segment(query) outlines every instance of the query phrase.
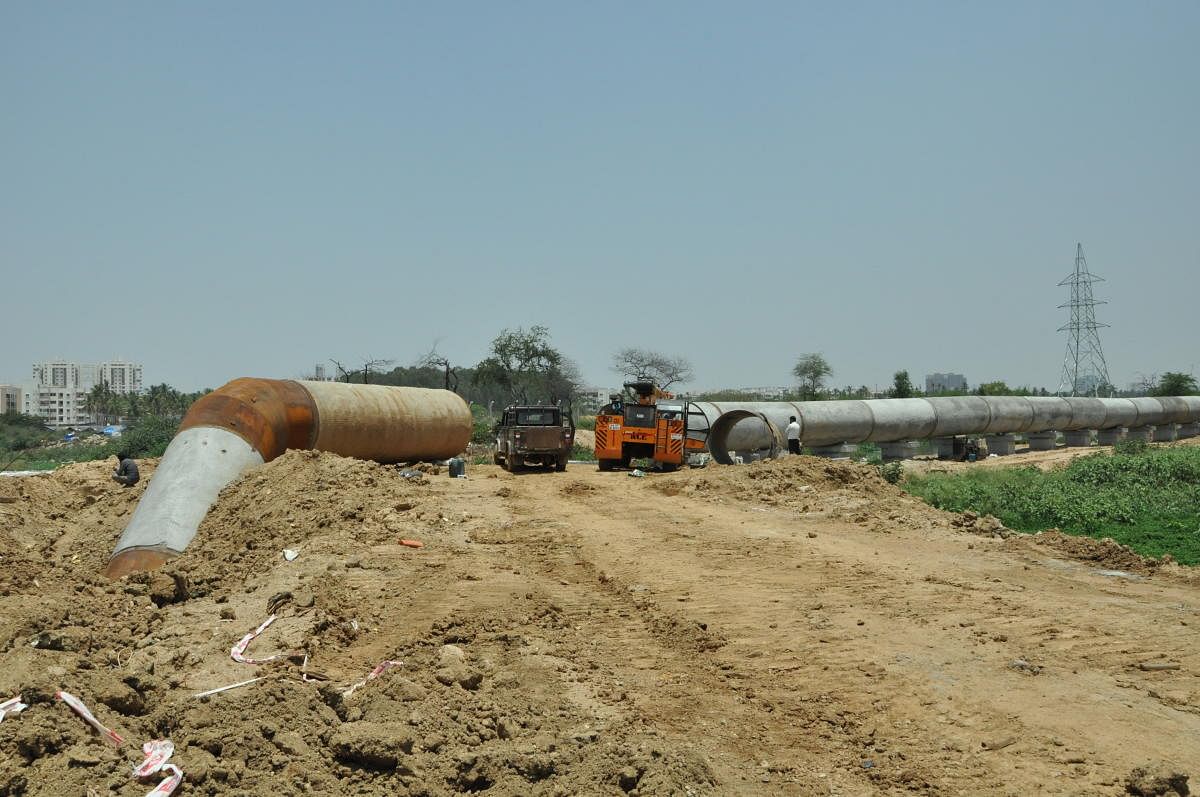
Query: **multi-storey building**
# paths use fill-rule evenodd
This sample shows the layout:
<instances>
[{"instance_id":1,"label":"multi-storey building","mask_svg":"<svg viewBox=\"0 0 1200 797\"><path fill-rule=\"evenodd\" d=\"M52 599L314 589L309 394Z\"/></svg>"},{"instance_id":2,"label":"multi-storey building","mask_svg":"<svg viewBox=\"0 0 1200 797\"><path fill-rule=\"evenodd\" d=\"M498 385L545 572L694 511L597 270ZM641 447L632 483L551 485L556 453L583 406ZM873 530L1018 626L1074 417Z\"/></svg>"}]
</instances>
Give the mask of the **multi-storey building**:
<instances>
[{"instance_id":1,"label":"multi-storey building","mask_svg":"<svg viewBox=\"0 0 1200 797\"><path fill-rule=\"evenodd\" d=\"M114 393L122 394L142 392L142 365L119 360L100 363L97 367L96 383L106 383Z\"/></svg>"},{"instance_id":2,"label":"multi-storey building","mask_svg":"<svg viewBox=\"0 0 1200 797\"><path fill-rule=\"evenodd\" d=\"M113 392L123 394L140 392L142 387L142 365L116 360L95 365L58 360L34 364L32 370L33 381L22 389L20 399L21 412L41 417L50 426L71 426L91 423L94 419L88 411L88 394L97 384L107 384Z\"/></svg>"},{"instance_id":3,"label":"multi-storey building","mask_svg":"<svg viewBox=\"0 0 1200 797\"><path fill-rule=\"evenodd\" d=\"M925 393L930 394L949 392L966 392L968 388L967 381L964 375L953 373L934 373L925 376Z\"/></svg>"},{"instance_id":4,"label":"multi-storey building","mask_svg":"<svg viewBox=\"0 0 1200 797\"><path fill-rule=\"evenodd\" d=\"M21 387L14 385L0 385L0 414L7 413L18 413L23 411L22 395L23 391Z\"/></svg>"}]
</instances>

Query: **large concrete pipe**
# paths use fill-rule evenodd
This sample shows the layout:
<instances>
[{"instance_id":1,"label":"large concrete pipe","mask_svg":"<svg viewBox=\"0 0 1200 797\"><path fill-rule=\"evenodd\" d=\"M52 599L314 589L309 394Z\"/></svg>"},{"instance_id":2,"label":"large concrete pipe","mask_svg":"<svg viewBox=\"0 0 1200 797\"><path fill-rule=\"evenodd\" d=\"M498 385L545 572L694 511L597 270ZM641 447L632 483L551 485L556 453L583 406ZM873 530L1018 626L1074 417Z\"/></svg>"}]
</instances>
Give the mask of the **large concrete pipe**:
<instances>
[{"instance_id":1,"label":"large concrete pipe","mask_svg":"<svg viewBox=\"0 0 1200 797\"><path fill-rule=\"evenodd\" d=\"M1137 420L1133 425L1140 427L1159 425L1164 422L1164 410L1161 402L1158 398L1144 397L1131 398L1130 400L1135 406L1138 412Z\"/></svg>"},{"instance_id":2,"label":"large concrete pipe","mask_svg":"<svg viewBox=\"0 0 1200 797\"><path fill-rule=\"evenodd\" d=\"M115 548L105 572L110 578L157 567L185 550L220 491L246 469L274 459L289 449L313 449L388 463L424 459L443 459L464 451L471 435L472 417L466 402L451 391L375 385L241 378L199 399L185 416Z\"/></svg>"},{"instance_id":3,"label":"large concrete pipe","mask_svg":"<svg viewBox=\"0 0 1200 797\"><path fill-rule=\"evenodd\" d=\"M801 424L801 440L810 447L863 442L883 443L969 434L1001 434L1028 433L1053 442L1053 431L1083 431L1164 424L1200 424L1200 397L1114 399L1045 397L965 396L918 399L888 399L855 401L695 403L699 415L704 415L709 449L716 461L729 464L731 451L777 449L790 416L795 415Z\"/></svg>"},{"instance_id":4,"label":"large concrete pipe","mask_svg":"<svg viewBox=\"0 0 1200 797\"><path fill-rule=\"evenodd\" d=\"M1138 413L1136 405L1128 398L1103 398L1099 399L1105 407L1105 418L1103 424L1096 428L1103 429L1115 429L1126 428L1136 424Z\"/></svg>"}]
</instances>

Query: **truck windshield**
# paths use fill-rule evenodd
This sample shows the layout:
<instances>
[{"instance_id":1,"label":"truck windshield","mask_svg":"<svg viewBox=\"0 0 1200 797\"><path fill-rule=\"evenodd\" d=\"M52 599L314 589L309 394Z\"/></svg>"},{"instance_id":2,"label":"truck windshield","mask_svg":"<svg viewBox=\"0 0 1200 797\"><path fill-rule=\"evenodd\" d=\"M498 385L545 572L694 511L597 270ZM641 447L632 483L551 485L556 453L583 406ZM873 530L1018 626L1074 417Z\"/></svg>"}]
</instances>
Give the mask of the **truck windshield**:
<instances>
[{"instance_id":1,"label":"truck windshield","mask_svg":"<svg viewBox=\"0 0 1200 797\"><path fill-rule=\"evenodd\" d=\"M637 405L626 405L624 413L624 426L633 427L653 428L655 424L655 408L651 406Z\"/></svg>"},{"instance_id":2,"label":"truck windshield","mask_svg":"<svg viewBox=\"0 0 1200 797\"><path fill-rule=\"evenodd\" d=\"M516 416L516 425L525 426L556 426L560 424L558 411L551 409L529 409L527 410L517 410Z\"/></svg>"}]
</instances>

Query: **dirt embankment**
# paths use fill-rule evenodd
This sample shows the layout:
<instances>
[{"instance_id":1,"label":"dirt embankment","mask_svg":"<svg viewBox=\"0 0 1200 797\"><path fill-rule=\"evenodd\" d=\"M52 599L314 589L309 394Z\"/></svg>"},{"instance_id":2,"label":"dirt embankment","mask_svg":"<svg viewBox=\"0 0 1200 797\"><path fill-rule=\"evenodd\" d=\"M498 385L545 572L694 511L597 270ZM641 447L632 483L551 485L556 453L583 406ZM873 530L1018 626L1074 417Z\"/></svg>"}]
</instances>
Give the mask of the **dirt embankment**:
<instances>
[{"instance_id":1,"label":"dirt embankment","mask_svg":"<svg viewBox=\"0 0 1200 797\"><path fill-rule=\"evenodd\" d=\"M463 481L310 452L290 452L225 489L187 554L156 573L110 583L97 575L146 483L126 491L109 482L107 463L70 466L50 475L0 481L0 701L19 692L31 708L0 723L0 794L142 794L149 788L127 778L141 741L167 736L186 775L185 793L441 794L1121 794L1135 767L1157 767L1165 784L1200 760L1200 611L1188 569L1142 561L1123 549L1054 534L1015 538L991 521L934 511L884 481L868 466L799 457L736 468L715 467L636 479L574 465L565 473L508 474L484 465ZM58 688L79 696L130 744L113 749L52 697ZM249 647L249 657L280 657L260 665L233 662L229 648L273 610L279 618ZM254 677L261 681L205 699L194 693ZM351 687L384 661L400 662L351 693Z\"/></svg>"}]
</instances>

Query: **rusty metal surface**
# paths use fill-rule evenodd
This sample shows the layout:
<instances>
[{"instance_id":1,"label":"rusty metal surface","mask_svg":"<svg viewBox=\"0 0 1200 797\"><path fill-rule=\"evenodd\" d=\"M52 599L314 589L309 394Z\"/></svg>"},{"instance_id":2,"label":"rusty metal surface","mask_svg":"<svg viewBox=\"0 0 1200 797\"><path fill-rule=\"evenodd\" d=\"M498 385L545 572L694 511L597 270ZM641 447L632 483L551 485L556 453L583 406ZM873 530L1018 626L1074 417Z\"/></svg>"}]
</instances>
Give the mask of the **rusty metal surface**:
<instances>
[{"instance_id":1,"label":"rusty metal surface","mask_svg":"<svg viewBox=\"0 0 1200 797\"><path fill-rule=\"evenodd\" d=\"M451 391L421 388L304 381L299 383L312 397L319 419L314 448L339 454L387 463L420 459L432 460L448 458L464 451L471 435L472 419L469 407L463 399Z\"/></svg>"},{"instance_id":2,"label":"rusty metal surface","mask_svg":"<svg viewBox=\"0 0 1200 797\"><path fill-rule=\"evenodd\" d=\"M113 556L109 561L103 574L110 579L116 579L132 573L152 570L160 567L172 558L174 554L163 550L147 549L126 549Z\"/></svg>"},{"instance_id":3,"label":"rusty metal surface","mask_svg":"<svg viewBox=\"0 0 1200 797\"><path fill-rule=\"evenodd\" d=\"M259 452L265 461L273 459L288 449L309 449L313 447L318 420L316 407L308 391L295 381L252 378L239 378L202 397L192 406L181 424L180 431L201 426L228 429L245 440Z\"/></svg>"}]
</instances>

